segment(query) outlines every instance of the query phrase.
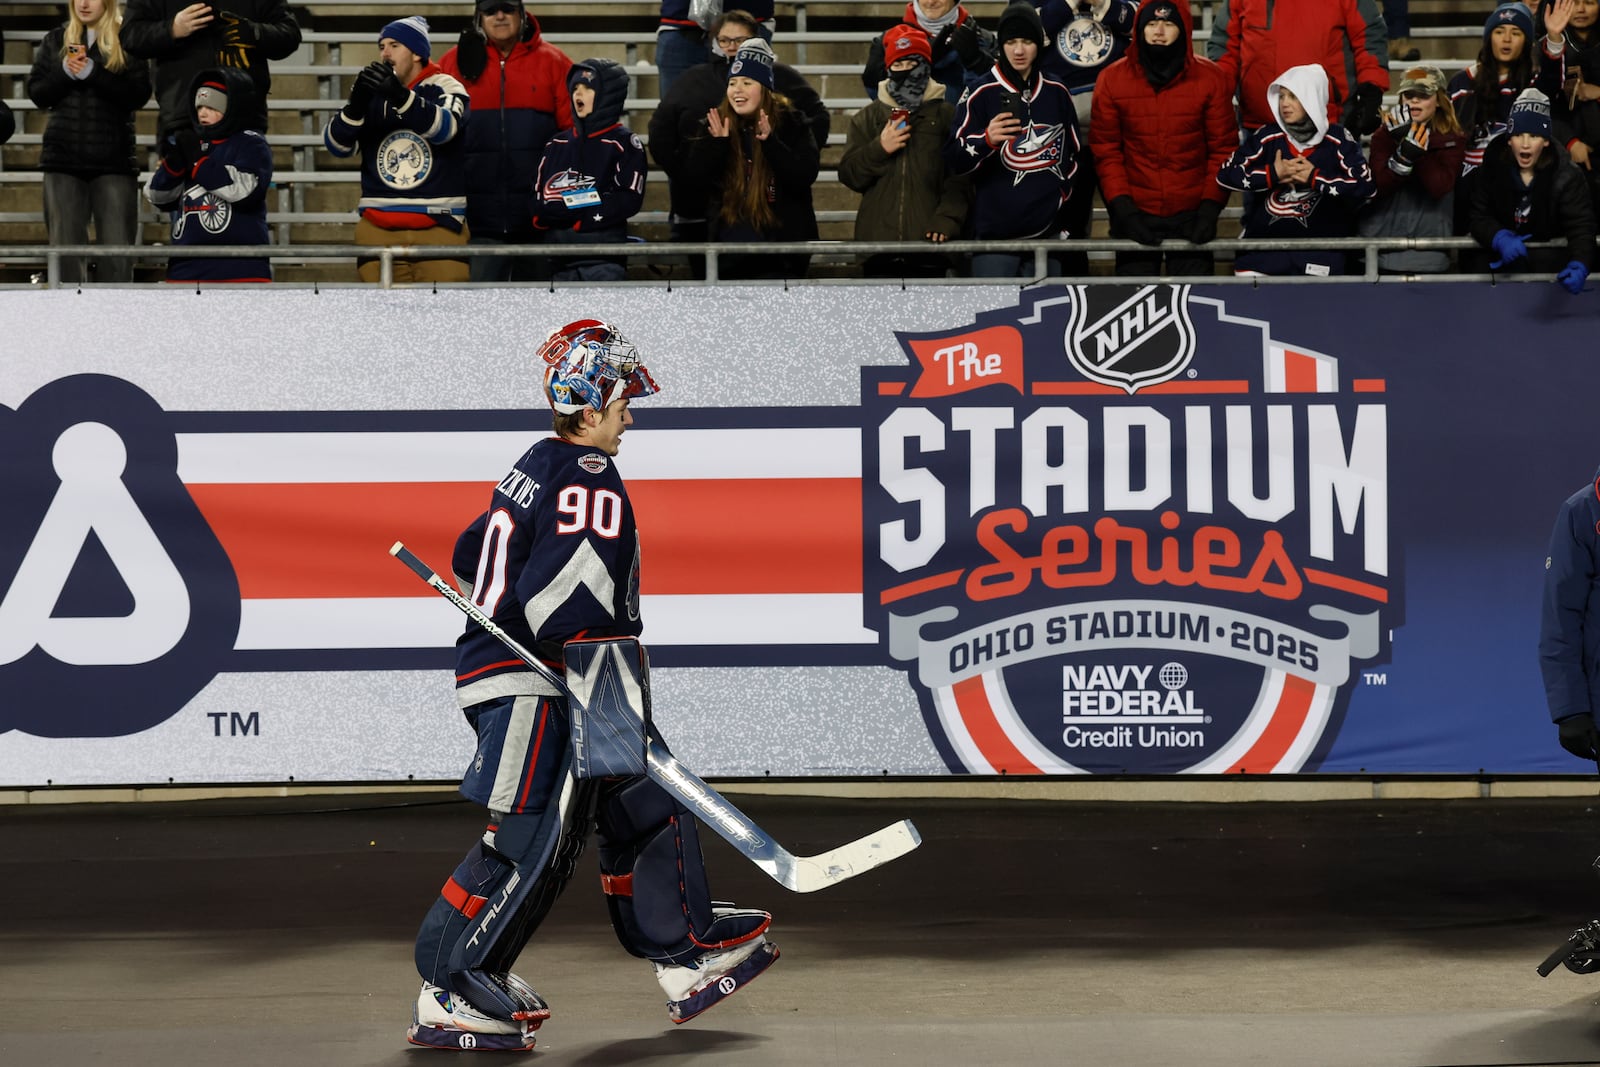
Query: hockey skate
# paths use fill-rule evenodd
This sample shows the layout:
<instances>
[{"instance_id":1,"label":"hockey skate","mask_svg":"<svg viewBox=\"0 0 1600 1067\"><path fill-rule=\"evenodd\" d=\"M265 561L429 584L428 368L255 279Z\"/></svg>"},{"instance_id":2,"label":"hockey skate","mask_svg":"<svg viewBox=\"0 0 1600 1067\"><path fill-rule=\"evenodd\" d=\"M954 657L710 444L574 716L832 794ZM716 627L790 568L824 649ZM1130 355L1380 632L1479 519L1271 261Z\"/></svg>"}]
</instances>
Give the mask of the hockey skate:
<instances>
[{"instance_id":1,"label":"hockey skate","mask_svg":"<svg viewBox=\"0 0 1600 1067\"><path fill-rule=\"evenodd\" d=\"M766 970L779 956L779 948L761 934L725 950L703 954L690 966L654 964L658 981L667 994L669 1016L676 1025L686 1022L722 1001ZM727 916L729 912L718 909L719 918Z\"/></svg>"},{"instance_id":2,"label":"hockey skate","mask_svg":"<svg viewBox=\"0 0 1600 1067\"><path fill-rule=\"evenodd\" d=\"M536 1046L534 1033L550 1015L549 1007L523 980L509 973L496 979L527 1006L511 1021L500 1020L484 1014L459 996L431 983L424 983L413 1009L412 1023L406 1036L410 1043L428 1047L463 1050L530 1051Z\"/></svg>"}]
</instances>

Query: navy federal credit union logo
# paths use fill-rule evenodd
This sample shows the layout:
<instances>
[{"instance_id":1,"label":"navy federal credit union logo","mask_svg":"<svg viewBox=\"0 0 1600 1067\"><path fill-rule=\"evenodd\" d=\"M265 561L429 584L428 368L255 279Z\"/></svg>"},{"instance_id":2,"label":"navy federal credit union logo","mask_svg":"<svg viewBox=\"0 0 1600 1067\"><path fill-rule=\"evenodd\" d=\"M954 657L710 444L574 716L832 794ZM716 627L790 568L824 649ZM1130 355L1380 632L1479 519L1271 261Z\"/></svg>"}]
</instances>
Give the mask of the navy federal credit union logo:
<instances>
[{"instance_id":1,"label":"navy federal credit union logo","mask_svg":"<svg viewBox=\"0 0 1600 1067\"><path fill-rule=\"evenodd\" d=\"M863 368L864 613L891 663L909 674L932 737L952 771L974 773L1266 773L1316 769L1333 740L1361 665L1387 658L1400 587L1389 551L1386 383L1340 373L1340 358L1282 339L1283 325L1227 313L1224 298L1197 295L1187 286L1108 285L1028 290L1019 307L981 313L965 330L899 335L909 366Z\"/></svg>"},{"instance_id":2,"label":"navy federal credit union logo","mask_svg":"<svg viewBox=\"0 0 1600 1067\"><path fill-rule=\"evenodd\" d=\"M179 478L177 441L166 414L150 396L126 381L103 375L78 375L49 382L13 411L0 405L0 455L8 497L0 531L0 733L15 729L40 737L110 737L137 733L168 719L214 678L216 666L233 648L241 616L238 584L230 560Z\"/></svg>"}]
</instances>

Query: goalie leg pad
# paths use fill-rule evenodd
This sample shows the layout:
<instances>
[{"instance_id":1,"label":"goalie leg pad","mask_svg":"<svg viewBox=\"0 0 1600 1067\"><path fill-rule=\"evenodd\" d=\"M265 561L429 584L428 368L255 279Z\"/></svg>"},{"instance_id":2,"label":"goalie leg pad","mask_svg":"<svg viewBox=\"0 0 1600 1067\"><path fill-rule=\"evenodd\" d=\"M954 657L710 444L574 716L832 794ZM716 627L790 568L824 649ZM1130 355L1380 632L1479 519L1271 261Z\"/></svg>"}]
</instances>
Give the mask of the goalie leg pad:
<instances>
[{"instance_id":1,"label":"goalie leg pad","mask_svg":"<svg viewBox=\"0 0 1600 1067\"><path fill-rule=\"evenodd\" d=\"M688 965L708 951L718 951L759 938L771 920L767 913L712 905L695 818L683 805L647 778L604 783L599 804L599 829L602 882L615 931L623 947L635 956L670 965Z\"/></svg>"}]
</instances>

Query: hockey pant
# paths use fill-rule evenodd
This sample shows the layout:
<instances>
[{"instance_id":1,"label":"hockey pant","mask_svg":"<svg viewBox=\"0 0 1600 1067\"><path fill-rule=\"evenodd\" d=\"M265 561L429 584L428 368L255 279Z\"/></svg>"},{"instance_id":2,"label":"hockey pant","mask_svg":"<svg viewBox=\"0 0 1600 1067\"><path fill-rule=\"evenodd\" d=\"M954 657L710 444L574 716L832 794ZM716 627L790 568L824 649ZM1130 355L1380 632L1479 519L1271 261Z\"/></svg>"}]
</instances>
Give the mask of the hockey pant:
<instances>
[{"instance_id":1,"label":"hockey pant","mask_svg":"<svg viewBox=\"0 0 1600 1067\"><path fill-rule=\"evenodd\" d=\"M679 803L646 778L577 780L573 776L563 708L551 698L519 697L517 701L538 701L536 740L521 761L529 787L518 794L529 801L520 810L496 816L447 881L419 929L414 957L422 978L458 994L486 1014L508 1020L525 1006L503 979L572 876L591 829L598 820L602 878L615 931L624 948L634 955L660 963L687 964L703 953L736 945L760 935L771 920L763 913L720 911L714 916L694 817Z\"/></svg>"}]
</instances>

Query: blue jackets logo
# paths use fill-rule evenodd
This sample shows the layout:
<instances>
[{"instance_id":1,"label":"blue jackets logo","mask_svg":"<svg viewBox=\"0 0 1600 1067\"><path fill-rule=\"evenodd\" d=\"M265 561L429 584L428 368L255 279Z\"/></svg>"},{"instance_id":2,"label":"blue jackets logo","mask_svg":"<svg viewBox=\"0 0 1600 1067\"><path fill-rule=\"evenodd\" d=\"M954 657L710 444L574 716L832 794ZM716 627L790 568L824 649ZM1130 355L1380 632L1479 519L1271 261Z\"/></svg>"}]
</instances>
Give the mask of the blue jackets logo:
<instances>
[{"instance_id":1,"label":"blue jackets logo","mask_svg":"<svg viewBox=\"0 0 1600 1067\"><path fill-rule=\"evenodd\" d=\"M1029 290L1020 307L981 313L968 329L898 336L911 365L863 369L864 620L915 687L930 734L953 772L1018 774L1057 773L1284 772L1316 768L1336 732L1361 665L1386 659L1400 585L1389 553L1387 416L1383 380L1341 377L1338 358L1276 336L1273 323L1229 314L1224 301L1173 285Z\"/></svg>"},{"instance_id":2,"label":"blue jackets logo","mask_svg":"<svg viewBox=\"0 0 1600 1067\"><path fill-rule=\"evenodd\" d=\"M157 403L135 386L110 376L81 375L56 380L34 393L14 412L0 406L0 445L13 495L0 526L0 691L0 733L16 729L39 737L110 737L140 732L173 716L216 675L216 668L233 649L239 626L240 593L230 562L178 476L176 439Z\"/></svg>"}]
</instances>

